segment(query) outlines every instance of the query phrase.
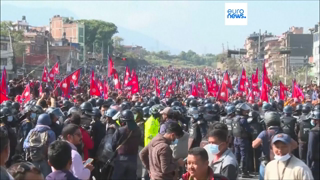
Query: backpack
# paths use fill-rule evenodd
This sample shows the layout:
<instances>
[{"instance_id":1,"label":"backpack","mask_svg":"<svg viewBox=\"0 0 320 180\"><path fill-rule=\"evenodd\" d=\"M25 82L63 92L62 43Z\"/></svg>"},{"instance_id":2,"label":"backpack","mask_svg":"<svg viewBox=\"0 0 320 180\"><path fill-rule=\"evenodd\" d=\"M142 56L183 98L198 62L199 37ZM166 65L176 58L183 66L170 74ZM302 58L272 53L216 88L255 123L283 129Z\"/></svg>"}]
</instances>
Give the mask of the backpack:
<instances>
[{"instance_id":1,"label":"backpack","mask_svg":"<svg viewBox=\"0 0 320 180\"><path fill-rule=\"evenodd\" d=\"M226 124L228 128L228 136L233 136L233 132L232 134L233 129L232 125L233 119L231 118L227 118L224 120L224 124Z\"/></svg>"},{"instance_id":2,"label":"backpack","mask_svg":"<svg viewBox=\"0 0 320 180\"><path fill-rule=\"evenodd\" d=\"M295 133L294 128L295 130L295 125L296 121L294 119L288 120L290 119L283 119L281 122L281 127L283 131L283 133L284 133L290 136L291 137L295 137Z\"/></svg>"},{"instance_id":3,"label":"backpack","mask_svg":"<svg viewBox=\"0 0 320 180\"><path fill-rule=\"evenodd\" d=\"M300 133L300 140L304 142L308 142L309 135L309 131L313 128L312 127L310 123L310 121L301 121L299 125L300 130L299 135Z\"/></svg>"},{"instance_id":4,"label":"backpack","mask_svg":"<svg viewBox=\"0 0 320 180\"><path fill-rule=\"evenodd\" d=\"M32 160L33 161L38 161L45 160L47 156L48 142L48 131L41 132L37 131L32 131L30 135L28 140L29 146L29 148L27 148L27 158Z\"/></svg>"},{"instance_id":5,"label":"backpack","mask_svg":"<svg viewBox=\"0 0 320 180\"><path fill-rule=\"evenodd\" d=\"M262 125L258 122L251 122L250 126L252 130L253 130L251 134L252 140L255 140L258 136L262 130Z\"/></svg>"},{"instance_id":6,"label":"backpack","mask_svg":"<svg viewBox=\"0 0 320 180\"><path fill-rule=\"evenodd\" d=\"M232 133L234 137L242 137L243 128L240 124L240 118L235 118L232 123Z\"/></svg>"}]
</instances>

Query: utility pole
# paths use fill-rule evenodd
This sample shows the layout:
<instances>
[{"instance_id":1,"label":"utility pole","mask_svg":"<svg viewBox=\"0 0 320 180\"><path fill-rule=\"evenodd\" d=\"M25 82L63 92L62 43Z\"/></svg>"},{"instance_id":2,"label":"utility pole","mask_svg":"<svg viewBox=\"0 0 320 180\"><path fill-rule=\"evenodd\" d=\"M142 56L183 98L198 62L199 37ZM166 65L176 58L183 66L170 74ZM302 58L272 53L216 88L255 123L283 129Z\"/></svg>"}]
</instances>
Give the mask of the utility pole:
<instances>
[{"instance_id":1,"label":"utility pole","mask_svg":"<svg viewBox=\"0 0 320 180\"><path fill-rule=\"evenodd\" d=\"M102 65L104 61L104 42L102 40L102 51L101 49L102 55Z\"/></svg>"},{"instance_id":2,"label":"utility pole","mask_svg":"<svg viewBox=\"0 0 320 180\"><path fill-rule=\"evenodd\" d=\"M224 45L222 42L222 52L224 53L225 52Z\"/></svg>"},{"instance_id":3,"label":"utility pole","mask_svg":"<svg viewBox=\"0 0 320 180\"><path fill-rule=\"evenodd\" d=\"M23 53L23 62L22 67L25 74L25 53Z\"/></svg>"},{"instance_id":4,"label":"utility pole","mask_svg":"<svg viewBox=\"0 0 320 180\"><path fill-rule=\"evenodd\" d=\"M48 38L46 42L47 42L47 66L49 69L50 64L49 59L49 43Z\"/></svg>"}]
</instances>

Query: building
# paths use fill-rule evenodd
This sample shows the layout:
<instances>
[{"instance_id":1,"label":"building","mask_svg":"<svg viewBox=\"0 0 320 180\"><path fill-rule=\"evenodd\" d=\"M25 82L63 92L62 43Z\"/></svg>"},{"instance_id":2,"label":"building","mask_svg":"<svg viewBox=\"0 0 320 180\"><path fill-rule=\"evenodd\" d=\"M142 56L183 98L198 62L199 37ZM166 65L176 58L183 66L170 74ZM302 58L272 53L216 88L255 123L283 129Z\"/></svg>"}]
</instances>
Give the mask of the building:
<instances>
[{"instance_id":1,"label":"building","mask_svg":"<svg viewBox=\"0 0 320 180\"><path fill-rule=\"evenodd\" d=\"M318 25L317 23L314 28L311 28L309 29L310 31L313 35L313 43L312 58L309 59L309 63L313 65L313 67L311 71L310 75L316 77L317 79L317 84L320 85L320 58L319 56L320 52L319 45L320 45L319 41L320 23L319 21Z\"/></svg>"},{"instance_id":2,"label":"building","mask_svg":"<svg viewBox=\"0 0 320 180\"><path fill-rule=\"evenodd\" d=\"M0 36L1 52L0 60L1 70L1 74L3 69L5 66L7 73L8 79L11 79L15 77L13 59L14 58L12 46L10 41L10 37L8 36ZM11 39L12 42L13 40L14 39Z\"/></svg>"},{"instance_id":3,"label":"building","mask_svg":"<svg viewBox=\"0 0 320 180\"><path fill-rule=\"evenodd\" d=\"M48 36L47 37L48 32L44 32L30 31L24 33L24 43L26 46L26 53L29 54L46 54L47 52L47 44L48 46L47 42Z\"/></svg>"},{"instance_id":4,"label":"building","mask_svg":"<svg viewBox=\"0 0 320 180\"><path fill-rule=\"evenodd\" d=\"M302 67L307 65L309 59L312 55L313 39L313 35L311 34L303 34L303 28L301 27L294 27L294 26L289 28L289 30L282 34L283 35L279 38L280 46L280 57L282 60L282 71L281 75L285 78L285 84L286 82L286 77L288 73L295 71Z\"/></svg>"},{"instance_id":5,"label":"building","mask_svg":"<svg viewBox=\"0 0 320 180\"><path fill-rule=\"evenodd\" d=\"M250 61L255 60L263 60L264 58L264 50L266 45L265 40L265 38L272 37L274 37L275 36L271 34L273 33L268 33L266 30L265 33L261 34L261 31L258 33L255 32L251 34L246 38L244 47L247 51L246 59L247 57Z\"/></svg>"},{"instance_id":6,"label":"building","mask_svg":"<svg viewBox=\"0 0 320 180\"><path fill-rule=\"evenodd\" d=\"M25 32L29 31L30 24L29 26L29 24L26 20L26 16L22 16L22 20L17 20L17 21L12 23L13 29L17 31L20 30L21 30Z\"/></svg>"},{"instance_id":7,"label":"building","mask_svg":"<svg viewBox=\"0 0 320 180\"><path fill-rule=\"evenodd\" d=\"M83 56L85 49L84 50L85 46L84 47L85 41L85 28L84 24L76 21L74 21L72 17L68 18L69 17L62 17L59 15L55 15L54 17L50 19L50 32L54 41L61 41L61 39L66 39L69 41L67 42L75 43L79 44L80 48L80 52L79 57L82 61L83 60Z\"/></svg>"},{"instance_id":8,"label":"building","mask_svg":"<svg viewBox=\"0 0 320 180\"><path fill-rule=\"evenodd\" d=\"M271 74L272 76L277 75L281 75L282 70L281 68L282 64L282 60L279 55L279 52L280 44L278 40L280 38L276 36L274 37L268 37L264 39L264 45L265 43L264 52L264 59L266 59L269 61L266 61L266 67L270 76Z\"/></svg>"},{"instance_id":9,"label":"building","mask_svg":"<svg viewBox=\"0 0 320 180\"><path fill-rule=\"evenodd\" d=\"M72 68L69 70L76 70L80 65L79 57L80 55L80 50L76 48L76 45L69 44L69 46L51 46L50 49L50 55L57 57L57 61L58 61L60 65L61 71L67 70L67 65Z\"/></svg>"}]
</instances>

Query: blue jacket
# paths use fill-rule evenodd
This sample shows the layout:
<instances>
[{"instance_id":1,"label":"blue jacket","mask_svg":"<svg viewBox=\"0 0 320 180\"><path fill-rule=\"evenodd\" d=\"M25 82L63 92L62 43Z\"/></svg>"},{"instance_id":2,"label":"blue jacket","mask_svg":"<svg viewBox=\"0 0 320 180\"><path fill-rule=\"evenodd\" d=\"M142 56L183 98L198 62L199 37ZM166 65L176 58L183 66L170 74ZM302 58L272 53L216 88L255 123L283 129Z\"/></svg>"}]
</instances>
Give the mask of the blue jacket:
<instances>
[{"instance_id":1,"label":"blue jacket","mask_svg":"<svg viewBox=\"0 0 320 180\"><path fill-rule=\"evenodd\" d=\"M56 140L56 136L54 132L52 131L50 127L43 125L36 125L34 129L30 130L30 132L29 132L27 137L24 142L23 147L23 149L25 149L29 148L29 138L33 131L43 132L48 131L48 144L50 144L54 141Z\"/></svg>"}]
</instances>

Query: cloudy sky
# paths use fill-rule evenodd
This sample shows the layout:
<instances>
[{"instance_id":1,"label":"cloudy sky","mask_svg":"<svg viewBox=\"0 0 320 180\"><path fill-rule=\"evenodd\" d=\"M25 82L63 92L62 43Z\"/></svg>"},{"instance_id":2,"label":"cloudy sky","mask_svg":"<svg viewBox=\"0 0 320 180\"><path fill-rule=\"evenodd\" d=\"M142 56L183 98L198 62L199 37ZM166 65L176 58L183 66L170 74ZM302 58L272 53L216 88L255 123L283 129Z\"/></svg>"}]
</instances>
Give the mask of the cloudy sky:
<instances>
[{"instance_id":1,"label":"cloudy sky","mask_svg":"<svg viewBox=\"0 0 320 180\"><path fill-rule=\"evenodd\" d=\"M304 27L306 34L308 28L313 27L319 20L319 1L264 1L246 1L248 4L248 26L225 26L224 21L224 1L122 1L69 1L36 1L32 2L20 1L1 1L1 8L5 5L13 5L19 7L30 8L39 8L66 9L74 14L79 18L92 19L98 19L112 22L119 26L136 31L158 40L166 45L177 49L186 51L191 49L199 53L218 53L222 51L222 43L229 44L229 48L242 48L246 37L251 33L260 31L259 29L279 35L289 29L290 26L295 26ZM11 13L20 13L12 10ZM239 1L227 1L230 2L241 2ZM41 13L38 17L41 18Z\"/></svg>"}]
</instances>

